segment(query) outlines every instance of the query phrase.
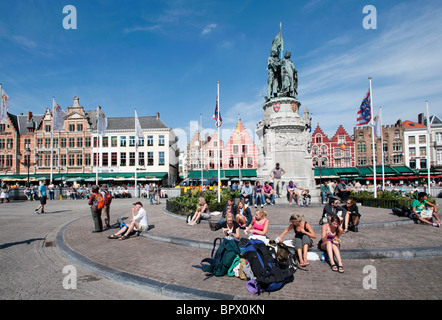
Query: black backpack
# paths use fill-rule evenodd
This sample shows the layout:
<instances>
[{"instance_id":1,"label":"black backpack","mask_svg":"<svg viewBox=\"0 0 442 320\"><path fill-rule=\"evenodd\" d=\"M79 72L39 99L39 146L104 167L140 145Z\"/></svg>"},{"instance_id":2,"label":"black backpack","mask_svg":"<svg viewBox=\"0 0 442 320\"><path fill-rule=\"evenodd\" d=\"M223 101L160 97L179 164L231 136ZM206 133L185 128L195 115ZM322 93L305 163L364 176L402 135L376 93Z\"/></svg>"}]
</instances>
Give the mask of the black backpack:
<instances>
[{"instance_id":1,"label":"black backpack","mask_svg":"<svg viewBox=\"0 0 442 320\"><path fill-rule=\"evenodd\" d=\"M295 272L295 268L287 268L283 269L278 266L273 248L266 246L263 241L250 239L243 254L244 256L250 264L251 268L256 279L256 283L258 287L258 293L265 291L269 292L279 290L287 283L293 281L293 276Z\"/></svg>"},{"instance_id":2,"label":"black backpack","mask_svg":"<svg viewBox=\"0 0 442 320\"><path fill-rule=\"evenodd\" d=\"M398 216L401 217L409 217L412 212L411 211L408 207L401 204L396 204L392 209L393 213Z\"/></svg>"}]
</instances>

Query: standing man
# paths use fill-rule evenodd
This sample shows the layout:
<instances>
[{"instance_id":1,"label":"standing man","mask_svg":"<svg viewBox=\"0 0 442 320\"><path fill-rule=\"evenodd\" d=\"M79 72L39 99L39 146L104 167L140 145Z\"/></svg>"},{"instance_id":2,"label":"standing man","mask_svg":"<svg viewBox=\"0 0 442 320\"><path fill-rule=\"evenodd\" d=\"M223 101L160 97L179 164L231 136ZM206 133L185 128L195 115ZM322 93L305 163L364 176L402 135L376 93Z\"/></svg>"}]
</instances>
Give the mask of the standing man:
<instances>
[{"instance_id":1,"label":"standing man","mask_svg":"<svg viewBox=\"0 0 442 320\"><path fill-rule=\"evenodd\" d=\"M280 164L278 163L276 163L276 165L274 169L270 172L270 177L272 178L273 182L273 187L276 192L278 197L281 197L281 191L282 185L281 180L282 176L287 172L284 169L280 168Z\"/></svg>"},{"instance_id":2,"label":"standing man","mask_svg":"<svg viewBox=\"0 0 442 320\"><path fill-rule=\"evenodd\" d=\"M38 214L39 214L38 210L41 209L41 213L43 214L45 213L44 208L47 198L47 194L46 181L43 181L40 185L38 189L39 191L40 202L40 206L35 209L35 213Z\"/></svg>"},{"instance_id":3,"label":"standing man","mask_svg":"<svg viewBox=\"0 0 442 320\"><path fill-rule=\"evenodd\" d=\"M93 185L92 188L92 192L89 198L89 200L88 204L90 207L95 229L94 229L93 233L101 232L103 231L102 222L101 216L102 210L100 202L103 202L103 207L104 205L104 200L100 192L99 193L99 188L97 185Z\"/></svg>"},{"instance_id":4,"label":"standing man","mask_svg":"<svg viewBox=\"0 0 442 320\"><path fill-rule=\"evenodd\" d=\"M102 212L102 219L104 223L103 229L109 229L110 227L110 207L112 200L112 196L110 192L109 193L108 188L106 184L103 184L101 189L102 191L102 195L104 199L104 206Z\"/></svg>"}]
</instances>

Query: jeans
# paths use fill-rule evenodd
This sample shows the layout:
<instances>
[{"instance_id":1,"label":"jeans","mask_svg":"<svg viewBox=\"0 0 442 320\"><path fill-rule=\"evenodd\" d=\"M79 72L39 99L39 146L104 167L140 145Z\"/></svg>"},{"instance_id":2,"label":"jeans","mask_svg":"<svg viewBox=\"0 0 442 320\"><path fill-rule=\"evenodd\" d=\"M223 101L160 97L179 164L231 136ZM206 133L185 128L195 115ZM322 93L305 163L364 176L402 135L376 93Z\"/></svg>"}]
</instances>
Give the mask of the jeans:
<instances>
[{"instance_id":1,"label":"jeans","mask_svg":"<svg viewBox=\"0 0 442 320\"><path fill-rule=\"evenodd\" d=\"M252 205L253 203L253 198L252 194L249 194L244 197L242 194L240 194L239 199L244 201L244 199L248 199L249 201L249 205Z\"/></svg>"},{"instance_id":2,"label":"jeans","mask_svg":"<svg viewBox=\"0 0 442 320\"><path fill-rule=\"evenodd\" d=\"M275 193L272 193L270 196L264 195L263 196L265 200L268 198L270 198L272 204L275 204Z\"/></svg>"},{"instance_id":3,"label":"jeans","mask_svg":"<svg viewBox=\"0 0 442 320\"><path fill-rule=\"evenodd\" d=\"M264 195L262 194L255 194L255 205L259 205L257 204L263 205L265 204Z\"/></svg>"},{"instance_id":4,"label":"jeans","mask_svg":"<svg viewBox=\"0 0 442 320\"><path fill-rule=\"evenodd\" d=\"M328 199L330 196L330 194L328 194L325 192L321 192L322 202L325 203L326 203Z\"/></svg>"}]
</instances>

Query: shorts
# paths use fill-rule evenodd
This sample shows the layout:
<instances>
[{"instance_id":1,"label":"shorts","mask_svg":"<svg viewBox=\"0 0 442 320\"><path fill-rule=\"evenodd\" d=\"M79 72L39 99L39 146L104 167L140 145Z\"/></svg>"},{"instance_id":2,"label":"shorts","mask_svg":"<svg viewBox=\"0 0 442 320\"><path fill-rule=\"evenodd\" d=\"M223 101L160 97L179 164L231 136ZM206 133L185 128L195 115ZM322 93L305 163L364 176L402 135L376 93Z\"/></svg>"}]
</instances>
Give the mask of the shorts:
<instances>
[{"instance_id":1,"label":"shorts","mask_svg":"<svg viewBox=\"0 0 442 320\"><path fill-rule=\"evenodd\" d=\"M47 197L45 196L41 196L40 199L40 203L41 205L45 205L46 203Z\"/></svg>"},{"instance_id":2,"label":"shorts","mask_svg":"<svg viewBox=\"0 0 442 320\"><path fill-rule=\"evenodd\" d=\"M312 245L312 240L309 236L304 234L302 237L303 238L295 237L293 240L293 244L296 250L301 249L305 245L309 245L310 248Z\"/></svg>"},{"instance_id":3,"label":"shorts","mask_svg":"<svg viewBox=\"0 0 442 320\"><path fill-rule=\"evenodd\" d=\"M139 225L139 228L134 227L134 230L142 232L147 231L148 227L147 225Z\"/></svg>"}]
</instances>

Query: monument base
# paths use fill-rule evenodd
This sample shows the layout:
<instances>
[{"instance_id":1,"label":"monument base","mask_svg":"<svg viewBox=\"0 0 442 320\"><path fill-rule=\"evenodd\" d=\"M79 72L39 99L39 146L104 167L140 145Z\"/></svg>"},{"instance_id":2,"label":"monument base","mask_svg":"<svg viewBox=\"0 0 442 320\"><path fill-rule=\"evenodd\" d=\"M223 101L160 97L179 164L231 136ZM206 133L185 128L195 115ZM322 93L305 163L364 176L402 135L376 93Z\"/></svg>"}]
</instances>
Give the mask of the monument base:
<instances>
[{"instance_id":1,"label":"monument base","mask_svg":"<svg viewBox=\"0 0 442 320\"><path fill-rule=\"evenodd\" d=\"M309 189L312 196L312 201L317 202L319 195L316 191L312 162L311 149L311 135L310 131L311 123L308 109L305 107L301 118L300 111L301 103L297 99L289 97L280 97L274 98L266 102L263 107L264 113L264 117L257 125L257 135L259 139L258 148L258 160L259 164L257 173L257 177L262 183L266 181L271 181L270 173L275 167L276 163L279 163L281 168L286 171L282 178L286 186L290 180L296 185L300 187ZM285 198L285 191L280 193Z\"/></svg>"}]
</instances>

